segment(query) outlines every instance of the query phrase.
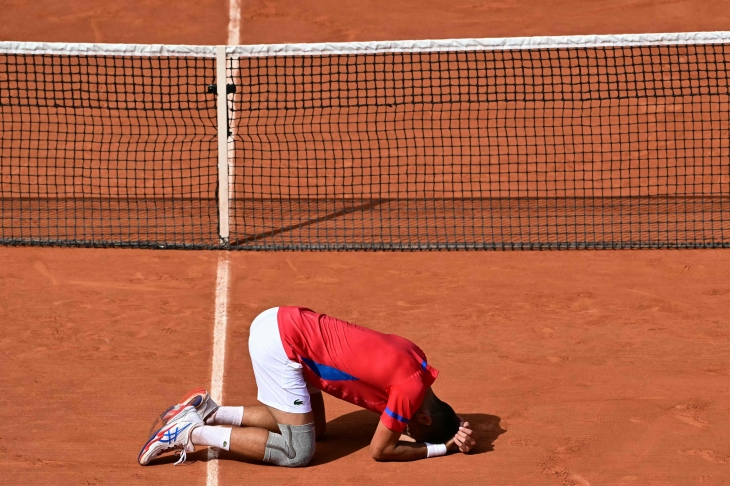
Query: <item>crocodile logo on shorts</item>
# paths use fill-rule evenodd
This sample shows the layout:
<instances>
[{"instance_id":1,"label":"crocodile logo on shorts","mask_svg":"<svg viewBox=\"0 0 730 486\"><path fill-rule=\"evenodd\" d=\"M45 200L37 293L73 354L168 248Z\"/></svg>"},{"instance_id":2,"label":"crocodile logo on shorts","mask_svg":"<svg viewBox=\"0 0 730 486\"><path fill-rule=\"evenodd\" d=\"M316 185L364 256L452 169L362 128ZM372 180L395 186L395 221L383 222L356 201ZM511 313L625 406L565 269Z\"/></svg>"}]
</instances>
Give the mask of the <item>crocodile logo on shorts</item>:
<instances>
[{"instance_id":1,"label":"crocodile logo on shorts","mask_svg":"<svg viewBox=\"0 0 730 486\"><path fill-rule=\"evenodd\" d=\"M296 399L293 403L298 406L299 405L303 405L304 403L304 402L298 399Z\"/></svg>"}]
</instances>

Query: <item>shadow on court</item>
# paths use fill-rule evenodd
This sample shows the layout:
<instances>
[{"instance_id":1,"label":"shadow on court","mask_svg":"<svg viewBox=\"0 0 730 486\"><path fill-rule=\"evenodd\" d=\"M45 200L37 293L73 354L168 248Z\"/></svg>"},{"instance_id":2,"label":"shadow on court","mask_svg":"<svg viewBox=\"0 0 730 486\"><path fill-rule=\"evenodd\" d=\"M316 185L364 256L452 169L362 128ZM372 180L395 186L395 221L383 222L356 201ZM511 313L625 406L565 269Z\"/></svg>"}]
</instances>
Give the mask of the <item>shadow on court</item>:
<instances>
[{"instance_id":1,"label":"shadow on court","mask_svg":"<svg viewBox=\"0 0 730 486\"><path fill-rule=\"evenodd\" d=\"M328 422L325 437L318 441L316 451L313 459L310 463L311 466L324 464L334 461L368 447L379 421L379 415L366 410L358 410L333 419Z\"/></svg>"},{"instance_id":2,"label":"shadow on court","mask_svg":"<svg viewBox=\"0 0 730 486\"><path fill-rule=\"evenodd\" d=\"M320 465L334 461L368 447L379 421L379 415L366 410L359 410L342 416L328 422L326 435L322 440L318 441L316 453L310 465ZM461 414L465 421L469 422L478 437L477 447L469 454L481 454L494 450L494 441L502 434L507 431L500 427L501 418L494 415L476 413L474 414Z\"/></svg>"},{"instance_id":3,"label":"shadow on court","mask_svg":"<svg viewBox=\"0 0 730 486\"><path fill-rule=\"evenodd\" d=\"M501 418L493 415L478 413L460 414L463 419L470 424L477 437L477 445L469 454L479 454L494 451L494 443L498 437L507 431L500 426Z\"/></svg>"},{"instance_id":4,"label":"shadow on court","mask_svg":"<svg viewBox=\"0 0 730 486\"><path fill-rule=\"evenodd\" d=\"M359 410L338 417L328 422L325 437L317 442L315 455L309 466L315 466L329 463L352 454L367 447L371 441L379 420L379 415L366 410ZM470 455L476 455L494 451L494 441L501 435L506 432L500 425L501 420L499 416L477 413L460 415L470 424L477 435L478 440L477 445ZM187 462L197 461L206 462L210 460L207 448L187 454ZM261 464L267 464L259 461L251 461L234 454L224 451L219 451L219 460L230 460ZM164 456L154 461L149 465L158 465L174 463L178 458L177 454Z\"/></svg>"}]
</instances>

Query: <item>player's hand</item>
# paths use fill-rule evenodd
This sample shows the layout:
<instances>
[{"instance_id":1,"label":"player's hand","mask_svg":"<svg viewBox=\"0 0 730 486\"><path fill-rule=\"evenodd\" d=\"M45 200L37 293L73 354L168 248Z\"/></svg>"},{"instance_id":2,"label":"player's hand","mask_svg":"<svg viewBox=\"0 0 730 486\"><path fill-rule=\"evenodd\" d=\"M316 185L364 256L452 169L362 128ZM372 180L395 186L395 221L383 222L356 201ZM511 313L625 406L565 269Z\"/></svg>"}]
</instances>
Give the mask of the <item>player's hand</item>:
<instances>
[{"instance_id":1,"label":"player's hand","mask_svg":"<svg viewBox=\"0 0 730 486\"><path fill-rule=\"evenodd\" d=\"M447 450L452 451L459 451L463 453L466 453L472 450L476 444L476 437L468 422L462 422L461 426L453 438L446 443Z\"/></svg>"}]
</instances>

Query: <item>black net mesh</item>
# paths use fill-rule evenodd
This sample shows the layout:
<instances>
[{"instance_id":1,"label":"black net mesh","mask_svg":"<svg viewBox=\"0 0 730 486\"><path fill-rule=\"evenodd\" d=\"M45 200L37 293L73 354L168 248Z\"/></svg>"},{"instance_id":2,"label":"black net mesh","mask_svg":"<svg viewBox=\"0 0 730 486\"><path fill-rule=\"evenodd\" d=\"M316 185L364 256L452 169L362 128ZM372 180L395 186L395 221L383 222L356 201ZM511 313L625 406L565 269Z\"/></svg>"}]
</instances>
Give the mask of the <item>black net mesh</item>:
<instances>
[{"instance_id":1,"label":"black net mesh","mask_svg":"<svg viewBox=\"0 0 730 486\"><path fill-rule=\"evenodd\" d=\"M215 58L172 57L0 54L0 243L11 244L201 248L218 246L216 98L205 89L215 78Z\"/></svg>"},{"instance_id":2,"label":"black net mesh","mask_svg":"<svg viewBox=\"0 0 730 486\"><path fill-rule=\"evenodd\" d=\"M730 102L728 78L729 43L672 46L556 48L359 54L228 56L229 111L230 239L220 244L217 201L217 140L215 59L206 57L0 54L0 244L260 249L392 249L694 248L730 247Z\"/></svg>"},{"instance_id":3,"label":"black net mesh","mask_svg":"<svg viewBox=\"0 0 730 486\"><path fill-rule=\"evenodd\" d=\"M230 58L228 66L238 93L229 96L234 147L230 246L242 249L513 249L562 248L685 248L730 246L730 111L727 64L730 57L730 45L708 45L625 47L251 57Z\"/></svg>"}]
</instances>

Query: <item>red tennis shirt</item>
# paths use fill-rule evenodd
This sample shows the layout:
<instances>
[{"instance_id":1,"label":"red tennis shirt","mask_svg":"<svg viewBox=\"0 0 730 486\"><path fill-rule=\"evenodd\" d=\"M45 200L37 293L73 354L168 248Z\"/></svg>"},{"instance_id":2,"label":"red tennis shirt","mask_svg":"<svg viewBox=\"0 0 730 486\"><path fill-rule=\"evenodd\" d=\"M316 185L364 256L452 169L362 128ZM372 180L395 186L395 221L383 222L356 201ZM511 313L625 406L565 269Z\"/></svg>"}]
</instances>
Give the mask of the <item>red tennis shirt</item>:
<instances>
[{"instance_id":1,"label":"red tennis shirt","mask_svg":"<svg viewBox=\"0 0 730 486\"><path fill-rule=\"evenodd\" d=\"M438 376L438 371L430 366L423 351L410 341L395 335L385 334L300 307L280 307L278 313L278 324L283 345L289 359L301 364L305 380L310 384L331 395L380 414L382 423L391 430L401 433L422 402L426 392Z\"/></svg>"}]
</instances>

